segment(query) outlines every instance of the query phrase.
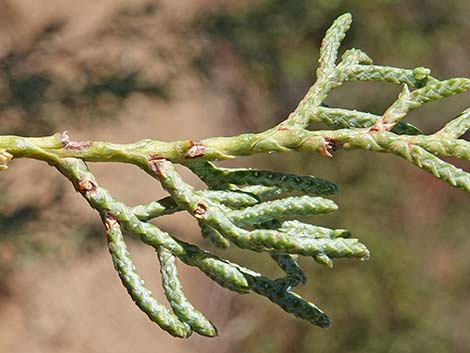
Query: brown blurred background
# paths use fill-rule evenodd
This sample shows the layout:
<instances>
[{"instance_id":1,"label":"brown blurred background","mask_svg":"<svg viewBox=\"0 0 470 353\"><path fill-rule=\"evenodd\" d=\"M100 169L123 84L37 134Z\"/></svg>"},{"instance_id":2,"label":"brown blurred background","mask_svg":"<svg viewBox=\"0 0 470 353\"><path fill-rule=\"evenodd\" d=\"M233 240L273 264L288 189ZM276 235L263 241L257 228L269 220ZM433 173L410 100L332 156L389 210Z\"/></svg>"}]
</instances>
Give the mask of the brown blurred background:
<instances>
[{"instance_id":1,"label":"brown blurred background","mask_svg":"<svg viewBox=\"0 0 470 353\"><path fill-rule=\"evenodd\" d=\"M324 331L285 314L266 300L253 295L241 296L218 287L194 270L180 265L181 276L189 297L219 328L220 336L212 340L195 336L186 341L174 339L155 326L134 306L113 270L97 216L56 172L38 161L16 160L0 180L0 352L219 352L286 352L357 353L467 352L470 345L470 240L468 233L469 196L443 183L398 158L361 151L340 152L332 159L299 153L243 158L235 164L315 175L337 182L343 191L334 199L342 208L334 215L311 220L320 224L348 228L368 245L373 255L369 262L337 261L334 269L325 269L305 259L301 262L311 281L299 291L329 312L335 325ZM355 19L342 48L357 47L366 51L378 64L432 67L437 78L470 75L470 1L438 1L256 0L248 1L196 0L122 1L0 0L0 133L34 136L69 129L73 138L130 142L144 138L167 140L237 134L246 131L260 131L284 119L313 82L320 41L331 20L349 10ZM131 166L108 164L91 165L101 183L122 200L133 205L161 197L164 193L154 181ZM333 93L327 103L332 106L355 108L380 114L394 99L401 87L379 84L348 84ZM426 132L433 132L470 104L468 93L431 104L411 114L409 120ZM142 244L130 241L130 250L140 270L160 300L159 273L153 252ZM215 251L208 243L202 241L192 220L180 214L157 222L165 230ZM229 249L219 254L272 275L275 271L266 256ZM468 163L452 161L468 170ZM199 185L188 172L184 176Z\"/></svg>"}]
</instances>

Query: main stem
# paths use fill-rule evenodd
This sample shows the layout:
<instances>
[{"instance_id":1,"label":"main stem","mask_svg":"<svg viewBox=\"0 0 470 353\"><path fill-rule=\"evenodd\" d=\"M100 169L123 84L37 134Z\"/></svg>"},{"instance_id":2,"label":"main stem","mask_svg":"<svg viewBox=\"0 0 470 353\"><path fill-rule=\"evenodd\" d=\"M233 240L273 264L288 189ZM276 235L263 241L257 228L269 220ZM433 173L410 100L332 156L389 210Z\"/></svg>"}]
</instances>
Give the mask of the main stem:
<instances>
[{"instance_id":1,"label":"main stem","mask_svg":"<svg viewBox=\"0 0 470 353\"><path fill-rule=\"evenodd\" d=\"M59 133L46 137L0 136L0 149L10 153L15 158L31 158L45 161L51 164L58 158L78 158L84 161L95 162L117 162L134 164L144 169L148 169L148 160L152 158L164 158L175 163L185 164L196 159L212 161L228 159L238 156L247 156L259 153L265 153L294 151L318 152L331 158L331 152L338 148L351 149L358 148L382 152L387 151L387 146L396 143L406 143L425 147L429 149L436 137L421 135L415 136L399 135L386 131L372 131L368 128L312 131L299 128L276 127L261 133L251 134L245 134L229 137L216 137L204 139L200 141L188 140L169 142L147 139L129 144L115 144L110 142L96 141L70 141L67 133ZM442 149L440 145L439 155L455 155L456 146L451 150ZM453 142L466 150L468 141L462 140ZM464 155L455 157L468 159Z\"/></svg>"}]
</instances>

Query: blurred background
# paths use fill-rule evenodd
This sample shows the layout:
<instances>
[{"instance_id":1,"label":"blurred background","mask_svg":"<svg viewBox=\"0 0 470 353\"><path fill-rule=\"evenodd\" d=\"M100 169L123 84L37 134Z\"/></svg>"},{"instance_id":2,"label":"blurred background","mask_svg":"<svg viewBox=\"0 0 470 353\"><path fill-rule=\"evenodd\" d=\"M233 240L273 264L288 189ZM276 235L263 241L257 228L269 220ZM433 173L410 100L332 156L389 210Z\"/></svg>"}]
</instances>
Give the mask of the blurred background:
<instances>
[{"instance_id":1,"label":"blurred background","mask_svg":"<svg viewBox=\"0 0 470 353\"><path fill-rule=\"evenodd\" d=\"M470 341L470 239L468 233L470 197L397 158L363 151L339 152L332 159L301 153L242 158L233 164L316 175L338 183L342 191L335 199L341 209L333 215L311 220L318 224L347 228L369 246L372 256L369 262L337 261L333 269L326 269L307 259L301 261L310 281L299 292L322 307L333 319L333 328L324 331L286 314L269 302L254 295L237 295L218 287L195 270L180 265L181 276L189 297L218 327L220 336L212 340L195 336L186 341L173 339L148 320L132 303L112 267L98 217L55 171L37 161L15 160L0 179L0 352L185 352L354 353L468 352ZM470 76L470 2L454 0L360 1L334 0L263 0L241 1L203 0L100 0L0 0L0 134L44 135L68 129L72 138L129 142L144 138L169 140L262 131L284 119L314 81L318 49L325 30L337 16L349 10L355 20L342 48L362 48L379 64L432 67L436 77ZM165 194L150 178L129 165L90 165L102 184L131 206L158 198ZM335 90L326 103L332 106L360 109L380 114L395 98L401 88L386 84L353 84ZM163 229L272 276L278 274L267 257L235 250L218 251L202 240L193 221L181 214L157 221ZM469 105L470 94L465 94L429 104L411 114L408 120L428 133L436 130ZM130 252L154 293L163 300L156 260L151 249L130 240ZM468 170L468 163L451 161ZM186 172L188 180L199 184Z\"/></svg>"}]
</instances>

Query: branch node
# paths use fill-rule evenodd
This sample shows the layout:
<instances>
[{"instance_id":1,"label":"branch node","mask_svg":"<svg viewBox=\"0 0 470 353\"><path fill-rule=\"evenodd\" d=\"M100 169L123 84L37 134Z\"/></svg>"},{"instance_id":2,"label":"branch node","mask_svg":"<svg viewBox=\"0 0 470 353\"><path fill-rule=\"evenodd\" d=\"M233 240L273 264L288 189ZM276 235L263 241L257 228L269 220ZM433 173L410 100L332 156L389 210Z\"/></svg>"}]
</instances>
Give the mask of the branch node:
<instances>
[{"instance_id":1,"label":"branch node","mask_svg":"<svg viewBox=\"0 0 470 353\"><path fill-rule=\"evenodd\" d=\"M206 146L201 143L200 141L194 140L189 140L190 147L187 152L185 158L196 158L204 156L206 151Z\"/></svg>"},{"instance_id":2,"label":"branch node","mask_svg":"<svg viewBox=\"0 0 470 353\"><path fill-rule=\"evenodd\" d=\"M79 180L77 186L78 184L78 188L81 193L84 194L87 192L92 192L96 191L96 187L97 187L96 183L92 180L86 177L84 178Z\"/></svg>"},{"instance_id":3,"label":"branch node","mask_svg":"<svg viewBox=\"0 0 470 353\"><path fill-rule=\"evenodd\" d=\"M71 151L79 151L90 147L92 143L91 141L71 141L70 138L69 133L68 131L64 131L59 133L58 134L59 138L65 149Z\"/></svg>"},{"instance_id":4,"label":"branch node","mask_svg":"<svg viewBox=\"0 0 470 353\"><path fill-rule=\"evenodd\" d=\"M337 143L336 140L328 137L325 137L324 140L324 144L323 149L319 152L324 156L329 158L333 157L333 156L332 152L336 151L337 147Z\"/></svg>"},{"instance_id":5,"label":"branch node","mask_svg":"<svg viewBox=\"0 0 470 353\"><path fill-rule=\"evenodd\" d=\"M13 155L5 151L0 150L0 171L8 169L8 163L13 157Z\"/></svg>"},{"instance_id":6,"label":"branch node","mask_svg":"<svg viewBox=\"0 0 470 353\"><path fill-rule=\"evenodd\" d=\"M148 159L149 163L152 170L157 176L162 177L164 176L163 170L166 159L159 155L152 155L148 157Z\"/></svg>"},{"instance_id":7,"label":"branch node","mask_svg":"<svg viewBox=\"0 0 470 353\"><path fill-rule=\"evenodd\" d=\"M198 218L203 218L205 215L207 211L207 205L206 205L202 203L198 203L196 206L196 207L193 212L195 217Z\"/></svg>"},{"instance_id":8,"label":"branch node","mask_svg":"<svg viewBox=\"0 0 470 353\"><path fill-rule=\"evenodd\" d=\"M118 222L114 217L108 214L106 214L104 223L106 230L107 231L108 231L114 227Z\"/></svg>"}]
</instances>

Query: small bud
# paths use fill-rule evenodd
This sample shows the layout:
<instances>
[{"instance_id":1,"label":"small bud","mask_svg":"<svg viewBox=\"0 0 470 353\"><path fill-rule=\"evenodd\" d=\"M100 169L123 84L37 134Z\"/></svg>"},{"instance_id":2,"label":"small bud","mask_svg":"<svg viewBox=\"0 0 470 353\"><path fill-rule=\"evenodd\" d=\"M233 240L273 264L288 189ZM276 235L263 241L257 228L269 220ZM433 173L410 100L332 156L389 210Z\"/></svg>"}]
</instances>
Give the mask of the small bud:
<instances>
[{"instance_id":1,"label":"small bud","mask_svg":"<svg viewBox=\"0 0 470 353\"><path fill-rule=\"evenodd\" d=\"M196 207L193 212L196 217L199 218L203 218L207 210L207 206L206 205L202 203L198 203Z\"/></svg>"},{"instance_id":2,"label":"small bud","mask_svg":"<svg viewBox=\"0 0 470 353\"><path fill-rule=\"evenodd\" d=\"M66 150L73 151L79 151L88 148L92 145L91 141L72 141L70 138L69 132L67 131L63 131L56 134Z\"/></svg>"},{"instance_id":3,"label":"small bud","mask_svg":"<svg viewBox=\"0 0 470 353\"><path fill-rule=\"evenodd\" d=\"M8 169L7 163L14 157L11 154L5 151L0 151L0 171Z\"/></svg>"},{"instance_id":4,"label":"small bud","mask_svg":"<svg viewBox=\"0 0 470 353\"><path fill-rule=\"evenodd\" d=\"M204 156L206 151L206 146L205 146L199 141L190 140L189 143L190 143L190 147L186 155L186 158L195 158Z\"/></svg>"},{"instance_id":5,"label":"small bud","mask_svg":"<svg viewBox=\"0 0 470 353\"><path fill-rule=\"evenodd\" d=\"M336 151L337 147L336 141L333 139L326 137L324 139L324 144L323 148L320 152L323 156L331 158L332 156L333 158L332 152Z\"/></svg>"},{"instance_id":6,"label":"small bud","mask_svg":"<svg viewBox=\"0 0 470 353\"><path fill-rule=\"evenodd\" d=\"M113 217L109 215L106 215L104 223L107 232L108 231L112 230L118 223L117 220Z\"/></svg>"},{"instance_id":7,"label":"small bud","mask_svg":"<svg viewBox=\"0 0 470 353\"><path fill-rule=\"evenodd\" d=\"M425 79L430 75L431 71L429 68L422 67L418 67L414 69L413 70L413 77L417 80L423 80Z\"/></svg>"},{"instance_id":8,"label":"small bud","mask_svg":"<svg viewBox=\"0 0 470 353\"><path fill-rule=\"evenodd\" d=\"M97 186L95 182L92 180L88 178L84 178L78 181L78 188L81 193L91 192L95 191Z\"/></svg>"},{"instance_id":9,"label":"small bud","mask_svg":"<svg viewBox=\"0 0 470 353\"><path fill-rule=\"evenodd\" d=\"M162 157L158 155L153 155L148 158L150 166L152 170L156 175L160 177L164 177L164 171L166 163L166 160Z\"/></svg>"}]
</instances>

